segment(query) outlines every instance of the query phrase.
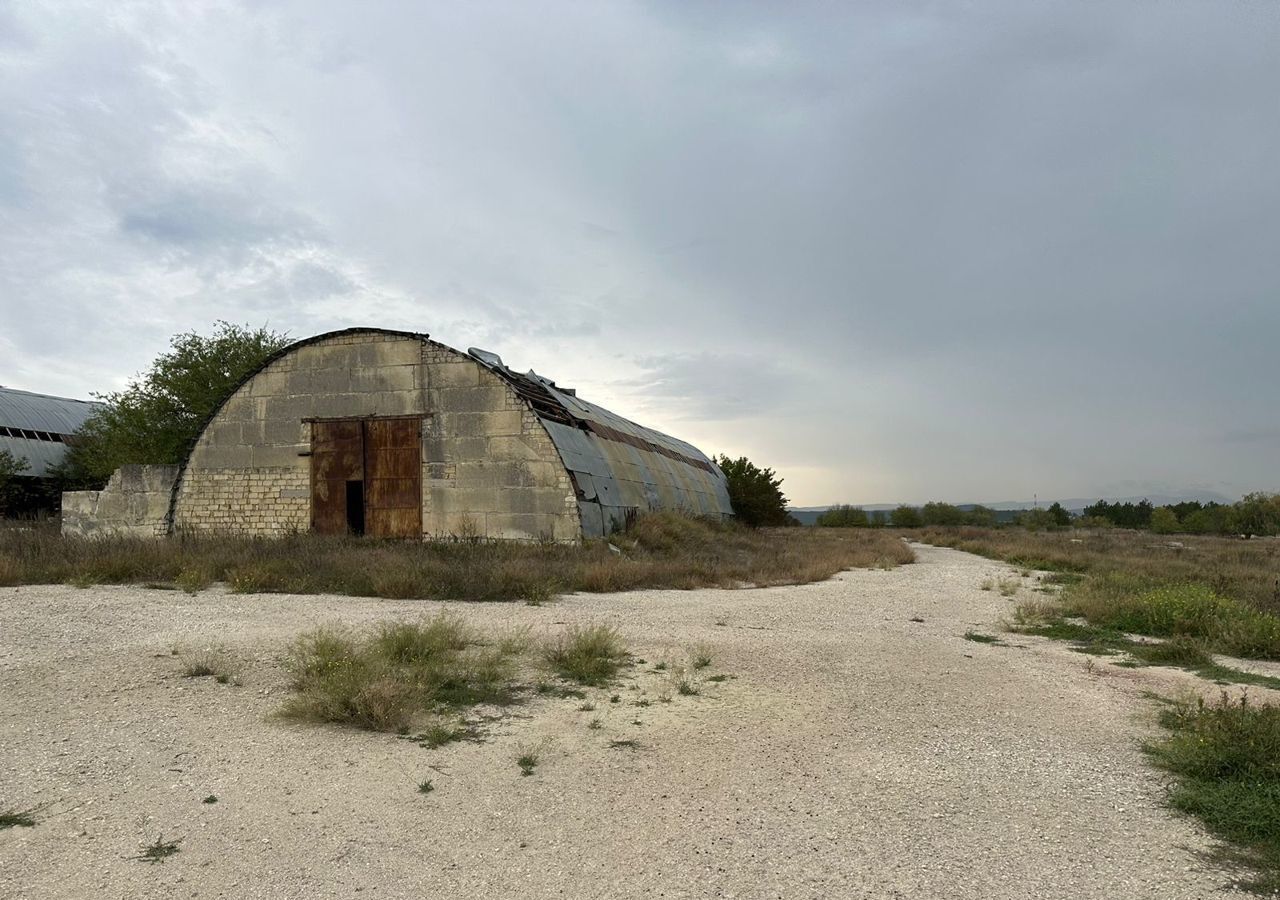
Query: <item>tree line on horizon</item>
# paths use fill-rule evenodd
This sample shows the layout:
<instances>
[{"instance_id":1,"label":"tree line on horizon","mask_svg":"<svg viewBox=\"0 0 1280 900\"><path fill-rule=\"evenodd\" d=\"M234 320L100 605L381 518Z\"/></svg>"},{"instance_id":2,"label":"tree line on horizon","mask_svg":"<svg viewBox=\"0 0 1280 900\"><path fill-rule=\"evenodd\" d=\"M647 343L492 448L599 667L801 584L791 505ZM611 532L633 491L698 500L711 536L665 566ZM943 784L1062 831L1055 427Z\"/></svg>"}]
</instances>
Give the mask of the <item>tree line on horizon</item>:
<instances>
[{"instance_id":1,"label":"tree line on horizon","mask_svg":"<svg viewBox=\"0 0 1280 900\"><path fill-rule=\"evenodd\" d=\"M1126 528L1164 534L1250 535L1267 536L1280 535L1280 495L1255 491L1233 504L1190 501L1156 507L1146 498L1138 503L1100 500L1074 515L1056 502L1047 507L1019 511L1012 524L1035 530L1053 530L1071 527ZM997 527L1000 523L995 510L979 505L967 509L937 501L918 507L903 504L889 511L868 511L853 505L836 505L820 515L815 524L820 527L885 527L908 528L939 526Z\"/></svg>"}]
</instances>

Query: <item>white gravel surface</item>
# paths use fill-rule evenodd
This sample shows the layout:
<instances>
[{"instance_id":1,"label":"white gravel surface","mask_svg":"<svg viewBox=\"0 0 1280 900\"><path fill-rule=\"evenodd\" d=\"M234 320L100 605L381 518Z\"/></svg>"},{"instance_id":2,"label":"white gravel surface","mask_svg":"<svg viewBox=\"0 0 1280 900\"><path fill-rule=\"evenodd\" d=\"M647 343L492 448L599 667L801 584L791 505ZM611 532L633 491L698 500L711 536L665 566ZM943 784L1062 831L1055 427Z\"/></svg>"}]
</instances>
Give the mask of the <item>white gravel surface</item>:
<instances>
[{"instance_id":1,"label":"white gravel surface","mask_svg":"<svg viewBox=\"0 0 1280 900\"><path fill-rule=\"evenodd\" d=\"M293 635L324 622L366 623L433 613L443 604L312 596L186 594L135 588L22 587L0 589L0 809L39 806L37 826L0 831L0 897L507 898L1202 898L1235 896L1226 873L1202 857L1212 844L1195 823L1163 808L1164 779L1145 763L1139 745L1158 734L1146 690L1170 693L1198 682L1173 669L1124 670L1042 640L1013 637L1009 647L965 641L966 629L994 633L1013 602L978 585L1011 572L1000 564L951 550L919 547L919 563L891 571L851 571L823 584L756 590L655 591L565 597L548 606L453 604L449 607L485 628L530 624L536 634L552 634L572 622L612 622L647 663L627 675L617 704L595 691L595 712L578 711L579 699L535 698L492 727L487 742L426 750L392 736L279 722L270 718L288 692L277 659ZM666 676L651 671L657 661L681 662L694 642L709 642L722 683L704 682L702 695L657 702ZM172 647L220 645L236 663L242 686L181 678ZM129 858L158 836L180 840L180 853L155 866ZM514 759L521 747L540 747L542 761L533 777L521 777ZM635 749L611 749L610 740L637 740ZM416 793L423 778L433 779L434 793Z\"/></svg>"}]
</instances>

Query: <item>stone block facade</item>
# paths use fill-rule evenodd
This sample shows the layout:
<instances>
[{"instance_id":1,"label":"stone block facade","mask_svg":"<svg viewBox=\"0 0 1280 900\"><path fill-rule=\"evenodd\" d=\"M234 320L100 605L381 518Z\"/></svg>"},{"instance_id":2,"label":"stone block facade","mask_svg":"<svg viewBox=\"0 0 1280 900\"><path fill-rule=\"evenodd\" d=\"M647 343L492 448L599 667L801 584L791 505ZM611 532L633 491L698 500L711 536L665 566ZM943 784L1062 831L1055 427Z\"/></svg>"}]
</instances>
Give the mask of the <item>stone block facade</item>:
<instances>
[{"instance_id":1,"label":"stone block facade","mask_svg":"<svg viewBox=\"0 0 1280 900\"><path fill-rule=\"evenodd\" d=\"M575 541L582 533L573 485L543 425L507 384L467 355L420 337L380 332L339 334L304 344L274 360L237 389L203 430L179 479L173 503L172 530L192 532L234 532L268 536L309 529L311 521L310 474L311 420L338 418L422 417L422 531L424 537L476 536L509 539Z\"/></svg>"},{"instance_id":2,"label":"stone block facade","mask_svg":"<svg viewBox=\"0 0 1280 900\"><path fill-rule=\"evenodd\" d=\"M78 491L63 493L61 530L64 535L87 537L110 535L125 535L143 537L163 536L170 529L168 516L173 487L179 466L143 465L128 465L116 470L102 491Z\"/></svg>"}]
</instances>

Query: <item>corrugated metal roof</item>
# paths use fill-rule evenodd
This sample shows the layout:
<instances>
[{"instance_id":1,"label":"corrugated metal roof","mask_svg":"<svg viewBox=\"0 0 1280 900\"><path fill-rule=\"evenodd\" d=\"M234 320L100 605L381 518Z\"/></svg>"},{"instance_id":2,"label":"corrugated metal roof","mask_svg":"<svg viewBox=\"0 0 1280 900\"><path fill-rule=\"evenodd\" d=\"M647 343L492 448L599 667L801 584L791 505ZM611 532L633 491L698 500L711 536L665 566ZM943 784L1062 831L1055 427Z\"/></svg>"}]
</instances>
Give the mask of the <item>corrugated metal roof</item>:
<instances>
[{"instance_id":1,"label":"corrugated metal roof","mask_svg":"<svg viewBox=\"0 0 1280 900\"><path fill-rule=\"evenodd\" d=\"M66 451L66 444L58 442L50 442L0 435L0 450L7 450L17 459L26 461L28 467L19 474L25 477L43 477L47 475L50 468L61 461Z\"/></svg>"},{"instance_id":2,"label":"corrugated metal roof","mask_svg":"<svg viewBox=\"0 0 1280 900\"><path fill-rule=\"evenodd\" d=\"M97 403L53 396L0 387L0 449L7 450L17 458L27 462L28 467L21 475L29 477L44 477L50 468L61 461L67 446L60 439L77 431L88 417L101 406Z\"/></svg>"},{"instance_id":3,"label":"corrugated metal roof","mask_svg":"<svg viewBox=\"0 0 1280 900\"><path fill-rule=\"evenodd\" d=\"M73 434L83 423L100 405L93 402L59 397L0 387L0 426L61 434Z\"/></svg>"},{"instance_id":4,"label":"corrugated metal roof","mask_svg":"<svg viewBox=\"0 0 1280 900\"><path fill-rule=\"evenodd\" d=\"M507 368L496 354L471 348L467 353L510 383L540 418L576 485L585 537L600 537L623 525L629 513L636 510L677 509L701 515L733 515L725 478L718 465L690 444L638 424L581 399L533 372L522 375Z\"/></svg>"}]
</instances>

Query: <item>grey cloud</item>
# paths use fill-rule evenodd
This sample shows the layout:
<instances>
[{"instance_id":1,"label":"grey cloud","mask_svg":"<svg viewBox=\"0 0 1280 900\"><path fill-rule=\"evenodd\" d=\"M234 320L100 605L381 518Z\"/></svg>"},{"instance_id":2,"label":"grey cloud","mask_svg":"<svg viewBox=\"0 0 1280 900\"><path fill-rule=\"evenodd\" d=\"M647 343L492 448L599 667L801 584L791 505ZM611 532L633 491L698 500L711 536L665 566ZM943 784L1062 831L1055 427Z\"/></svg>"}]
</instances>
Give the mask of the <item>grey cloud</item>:
<instances>
[{"instance_id":1,"label":"grey cloud","mask_svg":"<svg viewBox=\"0 0 1280 900\"><path fill-rule=\"evenodd\" d=\"M215 188L209 189L175 188L155 197L121 204L120 227L124 232L187 250L196 251L231 245L251 245L284 238L303 240L309 229L299 216L272 206L257 198Z\"/></svg>"},{"instance_id":2,"label":"grey cloud","mask_svg":"<svg viewBox=\"0 0 1280 900\"><path fill-rule=\"evenodd\" d=\"M1267 4L874 3L835 5L710 4L360 5L283 0L190 11L131 5L108 15L28 6L0 11L0 328L24 387L79 393L111 386L144 365L170 334L220 318L267 319L298 334L363 322L426 330L451 343L483 345L712 449L749 453L784 472L796 501L1088 496L1128 481L1239 492L1272 479L1280 396L1265 387L1279 325L1280 119L1267 114L1280 73L1280 19Z\"/></svg>"},{"instance_id":3,"label":"grey cloud","mask_svg":"<svg viewBox=\"0 0 1280 900\"><path fill-rule=\"evenodd\" d=\"M806 378L794 370L775 361L749 356L731 356L710 352L641 357L636 361L643 372L640 376L623 382L628 389L647 403L669 406L676 416L707 421L755 420L776 412L783 407L810 406L812 398L805 397Z\"/></svg>"}]
</instances>

